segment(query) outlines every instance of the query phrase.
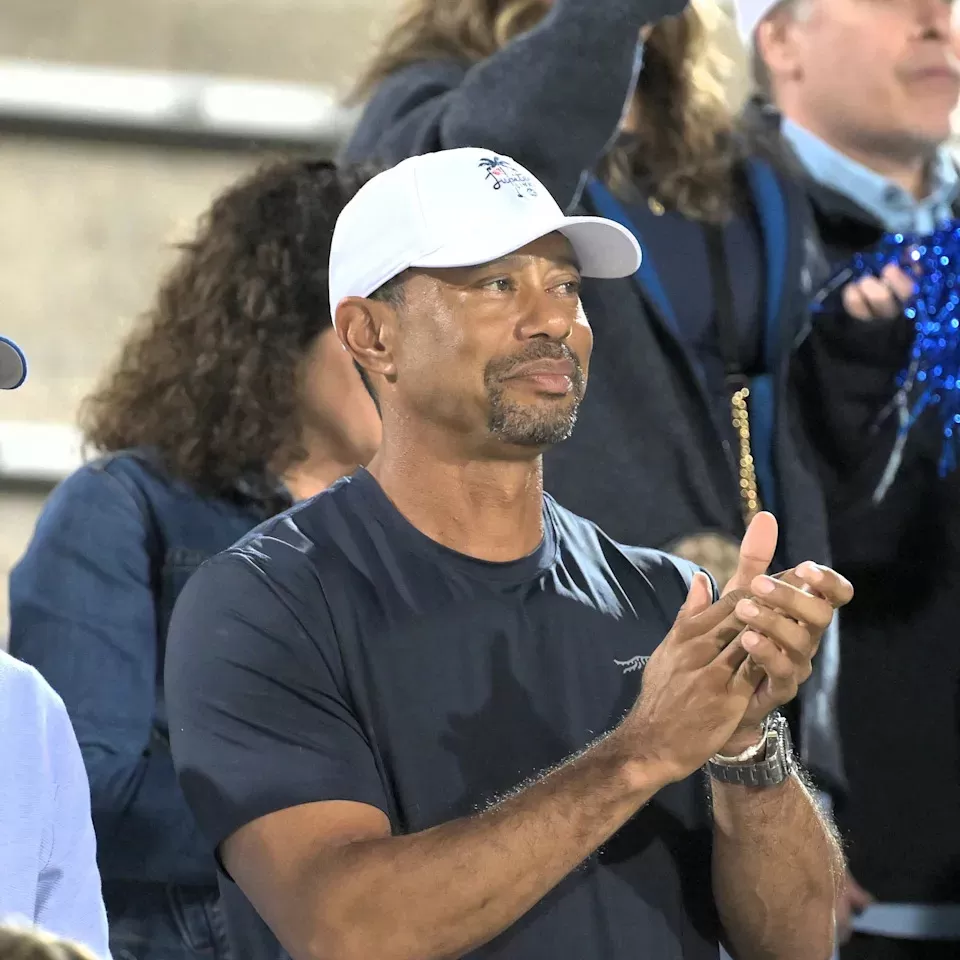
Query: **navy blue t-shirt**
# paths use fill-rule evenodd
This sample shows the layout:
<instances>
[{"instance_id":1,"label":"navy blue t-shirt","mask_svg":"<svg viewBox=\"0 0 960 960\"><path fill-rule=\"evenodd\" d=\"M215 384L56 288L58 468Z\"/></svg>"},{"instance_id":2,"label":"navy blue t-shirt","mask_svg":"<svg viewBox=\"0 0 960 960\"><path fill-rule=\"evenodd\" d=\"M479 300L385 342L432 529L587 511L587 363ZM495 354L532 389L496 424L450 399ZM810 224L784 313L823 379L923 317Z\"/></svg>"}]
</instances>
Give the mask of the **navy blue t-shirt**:
<instances>
[{"instance_id":1,"label":"navy blue t-shirt","mask_svg":"<svg viewBox=\"0 0 960 960\"><path fill-rule=\"evenodd\" d=\"M618 724L638 696L642 664L670 629L696 568L658 552L620 546L545 496L543 542L532 555L510 563L488 563L456 553L427 538L404 519L368 472L363 471L261 526L196 572L180 596L167 639L166 685L172 743L181 786L213 847L250 821L278 810L313 801L347 800L371 804L387 814L395 834L408 834L476 813L518 786L572 756ZM559 960L716 959L718 935L710 878L711 831L705 784L696 776L662 790L621 830L514 926L469 957ZM221 882L231 934L244 960L268 960L278 955L278 946L238 889L224 877Z\"/></svg>"}]
</instances>

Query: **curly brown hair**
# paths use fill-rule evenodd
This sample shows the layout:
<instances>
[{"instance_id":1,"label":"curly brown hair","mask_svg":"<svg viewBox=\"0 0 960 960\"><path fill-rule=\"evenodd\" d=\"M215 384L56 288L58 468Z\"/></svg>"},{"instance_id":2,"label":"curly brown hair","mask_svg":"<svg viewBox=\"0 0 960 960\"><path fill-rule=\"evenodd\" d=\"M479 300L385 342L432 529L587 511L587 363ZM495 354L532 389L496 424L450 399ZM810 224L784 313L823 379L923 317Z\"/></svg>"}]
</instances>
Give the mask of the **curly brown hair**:
<instances>
[{"instance_id":1,"label":"curly brown hair","mask_svg":"<svg viewBox=\"0 0 960 960\"><path fill-rule=\"evenodd\" d=\"M735 205L739 181L735 173L741 155L734 135L735 119L726 100L723 77L729 66L712 42L713 19L723 16L718 8L705 3L691 3L682 15L657 22L645 41L643 67L639 76L635 98L636 130L622 139L603 160L599 173L619 195L627 196L638 186L665 206L694 219L715 223L727 217Z\"/></svg>"},{"instance_id":2,"label":"curly brown hair","mask_svg":"<svg viewBox=\"0 0 960 960\"><path fill-rule=\"evenodd\" d=\"M330 328L327 282L329 252L335 221L348 200L376 171L370 168L339 169L324 160L289 159L271 162L223 192L201 218L195 238L181 245L181 257L161 284L155 303L125 342L113 367L81 407L81 427L87 445L102 453L142 447L156 454L170 473L208 494L229 493L241 477L268 490L283 472L306 456L301 444L300 384L304 358L318 334Z\"/></svg>"},{"instance_id":3,"label":"curly brown hair","mask_svg":"<svg viewBox=\"0 0 960 960\"><path fill-rule=\"evenodd\" d=\"M725 98L723 78L729 67L710 40L711 30L723 15L711 0L689 5L683 15L657 22L645 42L644 64L636 90L636 133L619 141L602 163L599 173L620 196L628 196L639 186L662 203L698 220L719 220L729 214L737 187L732 174L738 157L733 131L734 121ZM415 62L451 58L474 62L487 58L519 34L533 28L549 9L545 0L411 0L384 39L350 96L354 103L368 96L386 77Z\"/></svg>"}]
</instances>

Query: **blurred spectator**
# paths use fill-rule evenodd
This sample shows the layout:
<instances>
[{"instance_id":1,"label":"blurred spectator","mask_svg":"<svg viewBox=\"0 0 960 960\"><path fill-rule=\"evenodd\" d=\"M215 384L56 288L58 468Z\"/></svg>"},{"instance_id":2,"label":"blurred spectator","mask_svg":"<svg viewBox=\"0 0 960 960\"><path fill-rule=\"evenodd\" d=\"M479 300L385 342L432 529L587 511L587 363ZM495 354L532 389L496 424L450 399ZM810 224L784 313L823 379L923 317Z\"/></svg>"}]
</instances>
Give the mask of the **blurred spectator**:
<instances>
[{"instance_id":1,"label":"blurred spectator","mask_svg":"<svg viewBox=\"0 0 960 960\"><path fill-rule=\"evenodd\" d=\"M86 441L105 456L73 473L49 498L26 554L11 575L11 653L36 666L60 693L74 722L90 781L114 960L231 957L218 904L214 856L196 826L173 775L162 677L167 623L177 594L196 567L282 507L316 493L369 459L379 443L380 419L361 379L332 331L325 283L330 241L335 218L366 175L337 171L328 163L292 161L266 167L218 197L160 289L155 306L125 344L115 367L83 408Z\"/></svg>"},{"instance_id":2,"label":"blurred spectator","mask_svg":"<svg viewBox=\"0 0 960 960\"><path fill-rule=\"evenodd\" d=\"M900 422L891 411L897 373L906 366L914 331L902 308L915 283L904 271L889 267L880 278L868 278L831 299L799 356L798 387L814 430L816 456L827 494L832 547L837 567L857 584L857 597L845 613L838 707L851 794L836 814L848 842L851 872L840 920L869 908L853 923L857 931L842 952L845 960L960 956L960 717L960 648L955 637L960 614L960 475L937 476L942 437L933 410L912 429L898 469L891 456ZM747 126L758 145L796 175L809 194L828 261L833 267L875 244L885 231L930 232L938 221L960 214L960 178L945 143L960 87L952 46L951 5L940 0L908 0L879 4L853 0L740 0L741 30L753 49L758 95L747 110ZM895 479L885 491L885 474Z\"/></svg>"},{"instance_id":3,"label":"blurred spectator","mask_svg":"<svg viewBox=\"0 0 960 960\"><path fill-rule=\"evenodd\" d=\"M89 945L101 958L108 958L107 925L96 858L96 844L90 812L89 789L80 751L62 700L35 670L0 651L0 868L0 920L18 917ZM9 956L0 948L0 957Z\"/></svg>"},{"instance_id":4,"label":"blurred spectator","mask_svg":"<svg viewBox=\"0 0 960 960\"><path fill-rule=\"evenodd\" d=\"M24 929L13 927L0 927L0 960L96 960L96 957L80 945L55 938L34 929Z\"/></svg>"},{"instance_id":5,"label":"blurred spectator","mask_svg":"<svg viewBox=\"0 0 960 960\"><path fill-rule=\"evenodd\" d=\"M0 921L13 916L80 940L107 958L107 926L96 859L96 845L90 811L89 789L78 744L62 701L36 671L0 651ZM26 363L19 346L0 336L0 389L16 389L26 379ZM5 953L5 934L0 930L0 957L19 955ZM8 937L15 941L20 935L11 933Z\"/></svg>"},{"instance_id":6,"label":"blurred spectator","mask_svg":"<svg viewBox=\"0 0 960 960\"><path fill-rule=\"evenodd\" d=\"M786 361L808 322L802 193L786 178L738 151L721 85L712 73L704 6L683 8L682 0L555 0L416 0L388 35L361 82L356 95L370 99L345 156L393 163L408 155L472 145L503 152L533 170L564 206L617 219L636 233L645 255L636 277L605 284L585 282L582 298L595 335L591 383L574 437L545 456L545 484L563 505L591 519L620 542L664 547L707 566L723 584L732 571L745 522L762 502L781 520L780 566L827 555L826 524L818 481L806 465L804 441L793 424L793 399L785 389ZM837 640L833 630L825 639L812 682L805 686L801 742L807 762L830 785L841 781L831 710Z\"/></svg>"}]
</instances>

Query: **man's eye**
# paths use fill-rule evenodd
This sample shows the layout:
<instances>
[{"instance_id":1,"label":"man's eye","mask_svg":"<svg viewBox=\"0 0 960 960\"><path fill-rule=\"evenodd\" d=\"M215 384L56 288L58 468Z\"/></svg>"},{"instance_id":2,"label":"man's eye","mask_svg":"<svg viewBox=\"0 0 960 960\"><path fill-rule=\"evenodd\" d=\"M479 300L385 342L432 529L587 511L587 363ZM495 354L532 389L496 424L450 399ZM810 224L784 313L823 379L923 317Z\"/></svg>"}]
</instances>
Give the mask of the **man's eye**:
<instances>
[{"instance_id":1,"label":"man's eye","mask_svg":"<svg viewBox=\"0 0 960 960\"><path fill-rule=\"evenodd\" d=\"M483 287L485 288L494 290L498 292L509 292L512 288L512 284L509 278L496 278L484 282Z\"/></svg>"}]
</instances>

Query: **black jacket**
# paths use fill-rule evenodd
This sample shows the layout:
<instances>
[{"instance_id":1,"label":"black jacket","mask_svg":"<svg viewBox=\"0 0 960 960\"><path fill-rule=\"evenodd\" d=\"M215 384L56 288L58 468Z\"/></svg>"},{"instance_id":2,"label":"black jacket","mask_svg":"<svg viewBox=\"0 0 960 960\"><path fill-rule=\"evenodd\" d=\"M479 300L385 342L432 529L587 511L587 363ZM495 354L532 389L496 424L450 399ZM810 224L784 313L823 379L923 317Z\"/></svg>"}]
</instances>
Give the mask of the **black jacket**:
<instances>
[{"instance_id":1,"label":"black jacket","mask_svg":"<svg viewBox=\"0 0 960 960\"><path fill-rule=\"evenodd\" d=\"M889 460L897 431L896 419L882 416L895 392L894 378L906 365L914 330L909 320L861 322L847 316L834 298L834 309L819 316L795 359L792 379L810 430L828 505L831 544L836 565L856 585L856 598L843 613L839 707L844 756L850 783L849 799L838 810L855 876L873 893L885 901L960 902L960 530L960 474L938 476L942 435L935 416L922 417L911 431L896 479L879 504L873 497ZM752 102L743 119L755 148L803 184L813 209L826 275L877 243L884 233L882 225L850 199L811 180L779 134L779 116L760 101Z\"/></svg>"},{"instance_id":2,"label":"black jacket","mask_svg":"<svg viewBox=\"0 0 960 960\"><path fill-rule=\"evenodd\" d=\"M684 535L713 529L739 539L743 532L735 464L723 441L686 349L670 330L669 307L649 263L634 279L585 283L583 299L595 336L589 389L574 436L545 457L546 486L564 505L597 522L609 534L622 542L662 547ZM641 0L557 0L542 24L479 65L444 59L410 65L388 78L372 96L344 157L393 163L411 155L464 146L487 147L509 155L528 167L570 211L597 212L584 188L588 174L611 143L636 75L636 40L640 26L669 10ZM765 270L771 371L754 386L767 402L758 404L754 420L770 420L766 502L775 501L782 530L780 563L828 557L825 515L818 482L810 466L785 380L790 352L804 333L808 319L803 194L764 163L745 165L748 198L762 227L767 263L735 267ZM814 680L805 687L803 738L807 761L834 785L842 780L831 705L836 651L828 642Z\"/></svg>"}]
</instances>

